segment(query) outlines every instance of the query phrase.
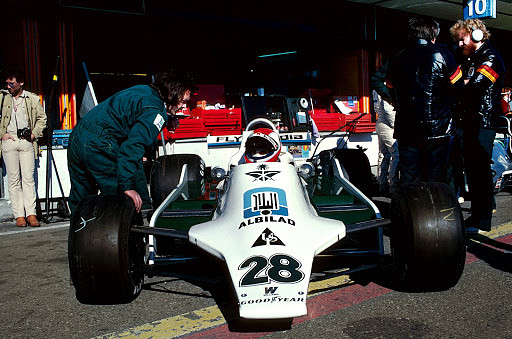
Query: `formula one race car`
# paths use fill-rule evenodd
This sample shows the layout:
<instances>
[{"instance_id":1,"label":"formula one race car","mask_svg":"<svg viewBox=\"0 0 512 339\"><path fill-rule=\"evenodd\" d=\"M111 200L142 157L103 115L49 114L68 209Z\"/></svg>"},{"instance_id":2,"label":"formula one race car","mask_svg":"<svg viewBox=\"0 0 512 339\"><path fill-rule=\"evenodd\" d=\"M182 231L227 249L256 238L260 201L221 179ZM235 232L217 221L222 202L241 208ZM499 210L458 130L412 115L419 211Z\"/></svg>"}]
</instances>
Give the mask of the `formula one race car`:
<instances>
[{"instance_id":1,"label":"formula one race car","mask_svg":"<svg viewBox=\"0 0 512 339\"><path fill-rule=\"evenodd\" d=\"M299 166L288 153L282 152L278 132L270 120L259 118L249 123L243 133L239 152L232 156L227 168L206 167L202 158L194 154L176 154L160 156L152 170L151 193L155 207L148 227L135 222L134 204L124 195L101 195L88 198L80 203L71 221L69 240L69 265L77 299L83 303L99 304L131 302L142 291L145 274L173 276L171 261L190 259L176 254L177 242L186 242L195 253L223 264L229 273L229 284L233 289L241 319L278 319L298 317L306 314L306 299L314 260L321 257L340 269L359 270L391 257L394 263L393 275L403 287L425 290L449 289L458 282L464 268L465 252L463 220L459 205L446 184L424 183L404 187L393 196L389 209L390 218L383 218L377 204L366 195L371 177L369 162L363 150L347 148L324 150ZM385 253L384 237L390 237L392 255Z\"/></svg>"}]
</instances>

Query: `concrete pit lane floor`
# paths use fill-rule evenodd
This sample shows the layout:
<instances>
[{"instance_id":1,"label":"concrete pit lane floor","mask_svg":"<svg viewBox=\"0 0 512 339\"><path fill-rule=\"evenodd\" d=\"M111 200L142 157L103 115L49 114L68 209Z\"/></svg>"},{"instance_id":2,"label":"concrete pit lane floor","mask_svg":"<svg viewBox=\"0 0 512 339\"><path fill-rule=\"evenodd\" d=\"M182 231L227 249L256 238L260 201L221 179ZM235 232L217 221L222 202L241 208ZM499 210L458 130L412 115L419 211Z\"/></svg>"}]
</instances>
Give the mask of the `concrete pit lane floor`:
<instances>
[{"instance_id":1,"label":"concrete pit lane floor","mask_svg":"<svg viewBox=\"0 0 512 339\"><path fill-rule=\"evenodd\" d=\"M118 305L83 305L76 300L73 287L70 282L67 258L68 221L45 224L38 228L17 228L14 223L0 223L0 333L2 338L133 338L210 337L230 337L235 336L253 338L265 336L280 338L479 338L512 338L512 332L512 235L512 194L503 191L497 195L497 212L493 218L492 232L467 237L468 250L465 270L458 284L448 291L423 293L409 293L392 290L385 284L385 267L361 275L345 275L311 283L308 298L308 315L294 319L290 329L274 328L264 324L251 332L232 332L245 330L231 320L237 307L224 297L229 286L185 281L177 278L159 277L146 278L143 291L133 303ZM187 273L194 274L206 268L191 264ZM461 204L467 217L469 201Z\"/></svg>"}]
</instances>

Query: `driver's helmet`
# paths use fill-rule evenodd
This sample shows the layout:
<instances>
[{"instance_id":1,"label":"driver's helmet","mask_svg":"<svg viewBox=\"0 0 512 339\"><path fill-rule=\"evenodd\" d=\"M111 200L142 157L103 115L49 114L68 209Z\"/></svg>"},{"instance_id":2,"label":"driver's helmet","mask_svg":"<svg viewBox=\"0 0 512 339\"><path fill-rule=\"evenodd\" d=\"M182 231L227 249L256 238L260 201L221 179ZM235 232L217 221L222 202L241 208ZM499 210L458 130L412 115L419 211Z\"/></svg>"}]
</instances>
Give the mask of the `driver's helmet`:
<instances>
[{"instance_id":1,"label":"driver's helmet","mask_svg":"<svg viewBox=\"0 0 512 339\"><path fill-rule=\"evenodd\" d=\"M277 132L268 128L257 128L248 137L245 144L245 160L247 163L268 162L277 162L281 149L281 144L279 136Z\"/></svg>"}]
</instances>

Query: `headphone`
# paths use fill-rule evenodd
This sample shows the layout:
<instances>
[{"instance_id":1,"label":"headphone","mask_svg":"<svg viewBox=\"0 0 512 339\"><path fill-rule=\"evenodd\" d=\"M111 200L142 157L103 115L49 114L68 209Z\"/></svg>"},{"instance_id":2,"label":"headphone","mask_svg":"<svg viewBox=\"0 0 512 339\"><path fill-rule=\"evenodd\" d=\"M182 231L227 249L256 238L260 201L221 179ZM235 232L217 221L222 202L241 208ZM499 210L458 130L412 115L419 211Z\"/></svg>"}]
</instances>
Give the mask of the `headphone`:
<instances>
[{"instance_id":1,"label":"headphone","mask_svg":"<svg viewBox=\"0 0 512 339\"><path fill-rule=\"evenodd\" d=\"M440 26L438 22L437 21L433 21L433 24L434 22L436 33L435 35L436 39L438 35L439 37L440 30Z\"/></svg>"},{"instance_id":2,"label":"headphone","mask_svg":"<svg viewBox=\"0 0 512 339\"><path fill-rule=\"evenodd\" d=\"M472 30L471 34L471 38L473 42L477 43L483 40L484 36L484 34L482 30L480 29L476 29L472 26L470 26L471 30Z\"/></svg>"}]
</instances>

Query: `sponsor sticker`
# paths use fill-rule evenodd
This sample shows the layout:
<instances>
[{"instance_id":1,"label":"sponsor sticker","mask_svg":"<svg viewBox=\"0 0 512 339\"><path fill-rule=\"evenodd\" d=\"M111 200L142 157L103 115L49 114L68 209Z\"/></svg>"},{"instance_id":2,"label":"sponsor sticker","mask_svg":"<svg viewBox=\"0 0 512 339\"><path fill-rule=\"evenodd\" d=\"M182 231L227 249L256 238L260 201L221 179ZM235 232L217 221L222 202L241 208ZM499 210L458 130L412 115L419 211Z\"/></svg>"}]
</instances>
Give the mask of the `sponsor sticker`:
<instances>
[{"instance_id":1,"label":"sponsor sticker","mask_svg":"<svg viewBox=\"0 0 512 339\"><path fill-rule=\"evenodd\" d=\"M265 296L274 296L279 294L276 292L278 288L277 286L271 286L269 287L265 287L264 297Z\"/></svg>"},{"instance_id":2,"label":"sponsor sticker","mask_svg":"<svg viewBox=\"0 0 512 339\"><path fill-rule=\"evenodd\" d=\"M266 228L257 239L252 246L253 247L268 245L283 245L284 247L284 244L272 231L267 228Z\"/></svg>"},{"instance_id":3,"label":"sponsor sticker","mask_svg":"<svg viewBox=\"0 0 512 339\"><path fill-rule=\"evenodd\" d=\"M159 131L161 131L163 127L164 123L165 122L163 117L159 114L157 114L155 118L153 123Z\"/></svg>"},{"instance_id":4,"label":"sponsor sticker","mask_svg":"<svg viewBox=\"0 0 512 339\"><path fill-rule=\"evenodd\" d=\"M240 305L254 304L265 303L270 303L281 302L279 303L286 302L292 302L290 303L297 302L305 302L305 298L304 297L300 297L294 298L295 297L289 298L275 296L271 296L273 297L255 299L251 300L244 300L240 302Z\"/></svg>"},{"instance_id":5,"label":"sponsor sticker","mask_svg":"<svg viewBox=\"0 0 512 339\"><path fill-rule=\"evenodd\" d=\"M280 217L269 215L271 216L261 216L247 219L247 220L241 222L239 226L239 230L243 227L265 222L266 223L283 223L291 226L295 226L295 222L293 219L287 218L280 216Z\"/></svg>"},{"instance_id":6,"label":"sponsor sticker","mask_svg":"<svg viewBox=\"0 0 512 339\"><path fill-rule=\"evenodd\" d=\"M286 195L285 191L279 188L267 187L262 187L249 190L244 193L243 200L243 215L245 219L258 216L277 215L288 216L288 209Z\"/></svg>"},{"instance_id":7,"label":"sponsor sticker","mask_svg":"<svg viewBox=\"0 0 512 339\"><path fill-rule=\"evenodd\" d=\"M256 181L266 181L270 180L274 181L273 177L281 172L279 171L270 171L268 170L268 166L263 164L263 165L258 166L258 170L246 173L246 175L248 175L256 179L253 180Z\"/></svg>"}]
</instances>

